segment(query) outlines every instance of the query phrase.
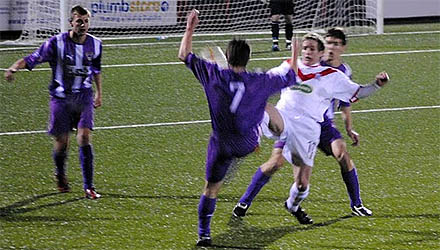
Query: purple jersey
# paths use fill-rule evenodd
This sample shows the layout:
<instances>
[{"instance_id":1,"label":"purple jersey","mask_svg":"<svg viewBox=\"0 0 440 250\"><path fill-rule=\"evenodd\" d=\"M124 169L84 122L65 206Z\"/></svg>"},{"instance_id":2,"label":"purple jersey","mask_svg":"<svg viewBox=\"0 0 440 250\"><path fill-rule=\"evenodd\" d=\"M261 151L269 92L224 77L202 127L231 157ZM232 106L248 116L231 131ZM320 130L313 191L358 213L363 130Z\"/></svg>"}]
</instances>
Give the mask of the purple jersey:
<instances>
[{"instance_id":1,"label":"purple jersey","mask_svg":"<svg viewBox=\"0 0 440 250\"><path fill-rule=\"evenodd\" d=\"M339 109L342 105L342 107L348 107L352 105L350 103L334 99L333 99L329 108L325 113L324 115L324 119L323 123L327 123L329 119L334 119L334 114L336 105ZM321 61L320 65L324 66L328 66L337 69L341 71L351 79L352 79L352 73L351 69L347 64L343 63L337 67L334 67L328 64L324 61Z\"/></svg>"},{"instance_id":2,"label":"purple jersey","mask_svg":"<svg viewBox=\"0 0 440 250\"><path fill-rule=\"evenodd\" d=\"M287 74L279 76L273 74L265 73L244 72L236 73L230 69L221 69L217 65L204 60L191 53L186 58L186 66L191 69L195 76L200 82L204 88L207 98L214 132L222 136L234 135L245 136L254 132L262 120L266 104L269 97L283 88L292 85L296 83L295 74L293 70L289 70Z\"/></svg>"},{"instance_id":3,"label":"purple jersey","mask_svg":"<svg viewBox=\"0 0 440 250\"><path fill-rule=\"evenodd\" d=\"M37 65L45 62L49 62L52 72L52 79L49 85L49 91L51 96L59 98L64 98L73 93L92 93L92 76L101 72L102 41L97 38L88 34L84 43L82 44L75 43L69 36L69 32L65 32L52 37L47 41L38 49L31 54L24 58L27 69L31 70Z\"/></svg>"}]
</instances>

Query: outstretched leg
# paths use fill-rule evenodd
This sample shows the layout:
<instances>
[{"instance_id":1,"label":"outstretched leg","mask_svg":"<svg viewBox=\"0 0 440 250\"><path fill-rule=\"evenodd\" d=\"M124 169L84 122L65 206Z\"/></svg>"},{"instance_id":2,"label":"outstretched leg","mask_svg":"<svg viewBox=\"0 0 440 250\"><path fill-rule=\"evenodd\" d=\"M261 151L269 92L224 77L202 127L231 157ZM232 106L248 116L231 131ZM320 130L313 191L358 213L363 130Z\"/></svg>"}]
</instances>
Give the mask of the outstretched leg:
<instances>
[{"instance_id":1,"label":"outstretched leg","mask_svg":"<svg viewBox=\"0 0 440 250\"><path fill-rule=\"evenodd\" d=\"M253 177L246 191L240 199L239 203L234 207L233 212L234 217L244 217L252 202L264 186L267 182L268 183L272 175L279 169L283 166L284 160L282 154L282 146L280 148L276 145L284 145L284 143L279 144L275 144L272 154L269 160L259 167Z\"/></svg>"}]
</instances>

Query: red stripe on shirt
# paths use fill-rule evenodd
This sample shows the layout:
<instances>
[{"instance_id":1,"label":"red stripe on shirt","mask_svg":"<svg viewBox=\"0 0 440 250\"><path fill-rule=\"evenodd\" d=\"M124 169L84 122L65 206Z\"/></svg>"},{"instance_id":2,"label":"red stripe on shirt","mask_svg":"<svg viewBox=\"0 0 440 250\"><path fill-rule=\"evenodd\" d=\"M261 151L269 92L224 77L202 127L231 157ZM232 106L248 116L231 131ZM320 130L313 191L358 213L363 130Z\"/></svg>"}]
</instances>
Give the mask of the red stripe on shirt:
<instances>
[{"instance_id":1,"label":"red stripe on shirt","mask_svg":"<svg viewBox=\"0 0 440 250\"><path fill-rule=\"evenodd\" d=\"M313 79L317 77L318 76L325 76L332 73L336 72L337 70L330 68L328 68L322 71L317 73L303 74L301 70L299 68L298 73L298 75L302 81L305 81Z\"/></svg>"}]
</instances>

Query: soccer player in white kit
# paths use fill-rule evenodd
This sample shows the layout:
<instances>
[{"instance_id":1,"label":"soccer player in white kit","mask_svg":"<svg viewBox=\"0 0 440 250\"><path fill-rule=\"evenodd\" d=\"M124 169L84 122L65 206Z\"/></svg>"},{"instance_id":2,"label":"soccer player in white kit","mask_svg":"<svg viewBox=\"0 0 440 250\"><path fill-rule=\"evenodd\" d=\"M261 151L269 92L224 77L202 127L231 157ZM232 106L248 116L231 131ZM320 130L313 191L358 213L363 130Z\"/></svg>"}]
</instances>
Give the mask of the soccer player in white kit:
<instances>
[{"instance_id":1,"label":"soccer player in white kit","mask_svg":"<svg viewBox=\"0 0 440 250\"><path fill-rule=\"evenodd\" d=\"M321 128L319 122L323 121L325 112L328 108L332 99L337 99L347 102L355 102L359 98L368 97L387 82L388 78L387 74L383 72L376 76L376 83L369 85L361 86L351 81L345 74L338 70L327 66L321 66L319 63L324 53L324 43L322 37L312 32L303 37L302 46L302 60L298 63L299 69L298 76L303 84L287 88L282 91L281 98L276 107L282 119L278 121L270 120L270 128L276 127L281 133L276 135L282 140L286 142L287 149L283 153L290 152L289 155L283 155L287 158L291 158L294 165L298 166L295 176L295 181L291 188L289 197L285 203L286 209L294 215L301 224L310 224L314 222L299 206L309 193L309 183L317 147L319 143ZM251 185L262 186L267 182L269 177L265 178L264 174L255 174ZM287 61L273 70L281 73L285 71L286 67L289 63ZM234 210L234 215L239 217L243 216L248 207L243 208L243 215L236 214L238 204ZM274 134L263 127L266 131L272 139ZM258 186L253 192L259 193Z\"/></svg>"}]
</instances>

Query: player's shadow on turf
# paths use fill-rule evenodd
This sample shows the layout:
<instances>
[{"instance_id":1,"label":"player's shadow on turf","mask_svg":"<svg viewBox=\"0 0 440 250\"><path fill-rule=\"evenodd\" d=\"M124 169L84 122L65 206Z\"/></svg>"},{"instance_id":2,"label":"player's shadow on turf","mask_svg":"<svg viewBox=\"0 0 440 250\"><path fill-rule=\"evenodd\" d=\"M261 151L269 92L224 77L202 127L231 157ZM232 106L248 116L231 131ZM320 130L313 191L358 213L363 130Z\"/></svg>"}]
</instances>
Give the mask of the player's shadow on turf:
<instances>
[{"instance_id":1,"label":"player's shadow on turf","mask_svg":"<svg viewBox=\"0 0 440 250\"><path fill-rule=\"evenodd\" d=\"M388 215L374 215L375 218L391 218L395 219L404 218L414 218L431 219L435 219L440 220L440 214L390 214Z\"/></svg>"},{"instance_id":2,"label":"player's shadow on turf","mask_svg":"<svg viewBox=\"0 0 440 250\"><path fill-rule=\"evenodd\" d=\"M79 197L60 201L34 206L29 206L41 199L62 194L58 192L51 192L53 193L48 193L37 195L14 203L8 206L0 207L0 220L7 220L11 221L22 220L31 221L36 220L40 221L49 220L56 221L59 220L55 217L37 216L25 216L15 217L18 215L33 211L50 207L54 207L78 201L85 198L83 197ZM64 217L63 219L59 219L65 221Z\"/></svg>"},{"instance_id":3,"label":"player's shadow on turf","mask_svg":"<svg viewBox=\"0 0 440 250\"><path fill-rule=\"evenodd\" d=\"M327 221L306 226L298 225L274 227L272 228L263 228L255 227L246 223L241 219L231 218L228 224L230 227L229 231L220 235L213 237L213 244L212 248L241 249L263 249L284 236L284 235L301 231L306 231L321 227L327 226L352 217L351 215L348 215Z\"/></svg>"},{"instance_id":4,"label":"player's shadow on turf","mask_svg":"<svg viewBox=\"0 0 440 250\"><path fill-rule=\"evenodd\" d=\"M196 199L196 200L200 199L200 195L138 195L124 194L110 193L106 193L100 192L100 194L102 194L104 198L119 198L140 199L170 199L174 200L179 199L185 200L183 199Z\"/></svg>"}]
</instances>

